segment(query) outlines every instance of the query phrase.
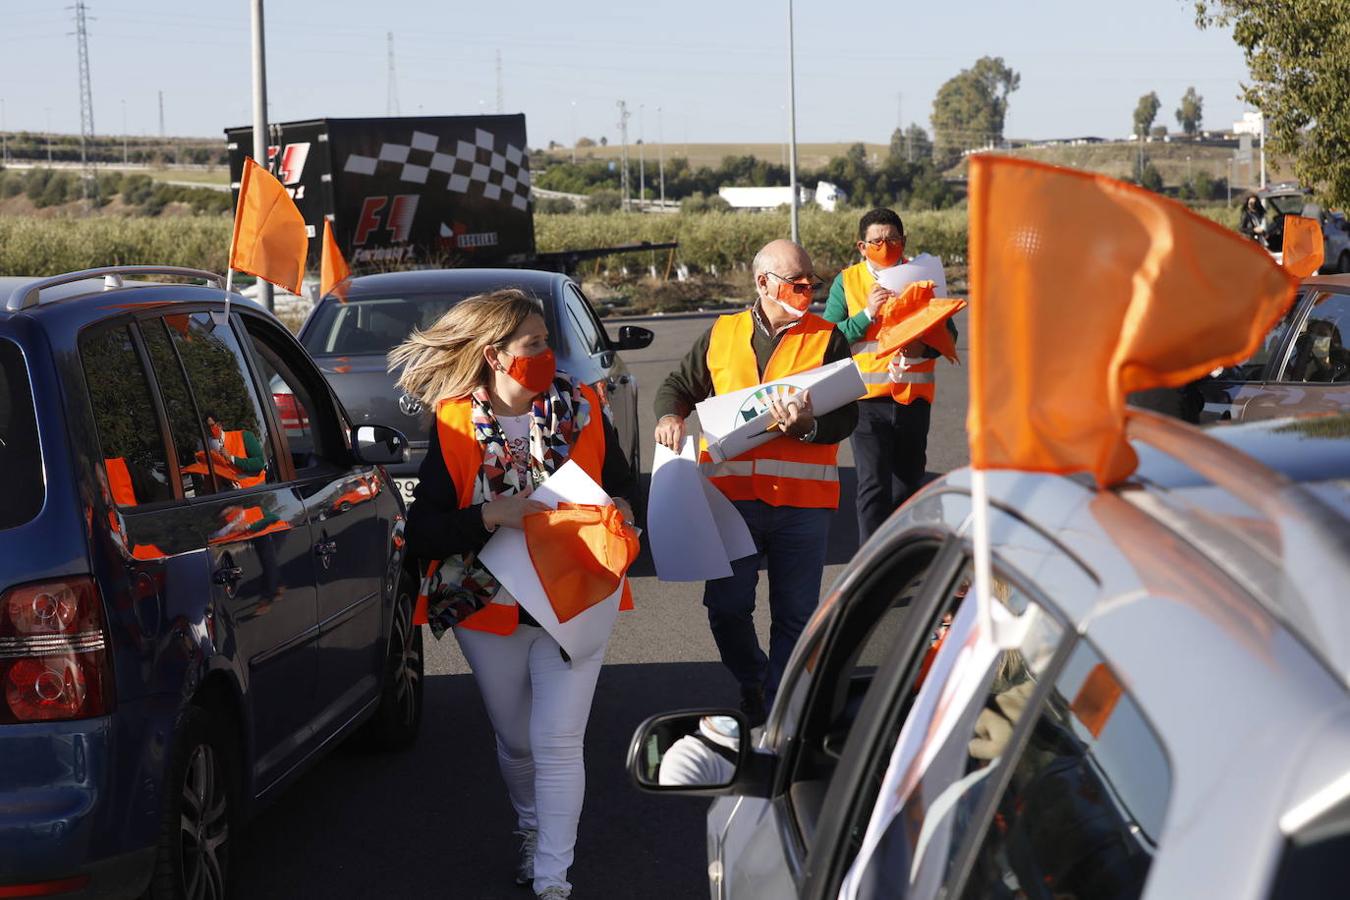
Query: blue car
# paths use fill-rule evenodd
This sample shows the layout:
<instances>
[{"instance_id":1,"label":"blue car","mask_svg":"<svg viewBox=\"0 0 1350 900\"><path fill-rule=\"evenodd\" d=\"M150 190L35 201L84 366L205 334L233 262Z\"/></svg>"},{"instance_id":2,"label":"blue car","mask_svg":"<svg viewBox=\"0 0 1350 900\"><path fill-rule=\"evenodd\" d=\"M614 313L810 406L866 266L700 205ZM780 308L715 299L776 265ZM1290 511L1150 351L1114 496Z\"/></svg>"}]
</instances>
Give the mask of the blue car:
<instances>
[{"instance_id":1,"label":"blue car","mask_svg":"<svg viewBox=\"0 0 1350 900\"><path fill-rule=\"evenodd\" d=\"M412 743L421 725L422 631L409 625L417 584L403 569L403 507L384 466L403 462L408 441L395 429L367 422L355 427L302 346L268 313L236 294L227 297L213 273L151 267L118 267L31 281L0 279L0 721L0 896L220 898L227 894L236 829L319 757L351 734L388 749ZM132 283L131 277L172 275L206 281L202 284Z\"/></svg>"}]
</instances>

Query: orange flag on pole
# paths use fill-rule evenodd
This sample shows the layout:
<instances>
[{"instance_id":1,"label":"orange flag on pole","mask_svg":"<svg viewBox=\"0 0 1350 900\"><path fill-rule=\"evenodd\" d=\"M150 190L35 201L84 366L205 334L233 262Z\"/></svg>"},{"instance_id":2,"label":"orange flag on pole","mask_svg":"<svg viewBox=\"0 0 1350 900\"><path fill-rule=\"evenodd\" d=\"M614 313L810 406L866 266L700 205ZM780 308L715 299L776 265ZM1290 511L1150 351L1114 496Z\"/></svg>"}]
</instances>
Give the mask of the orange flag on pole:
<instances>
[{"instance_id":1,"label":"orange flag on pole","mask_svg":"<svg viewBox=\"0 0 1350 900\"><path fill-rule=\"evenodd\" d=\"M970 158L970 403L967 422L973 467L1067 473L1087 470L1104 486L1126 478L1138 463L1124 436L1126 395L1136 390L1183 385L1222 365L1246 359L1292 303L1299 281L1256 244L1151 192L1101 176L1017 159L983 155Z\"/></svg>"},{"instance_id":2,"label":"orange flag on pole","mask_svg":"<svg viewBox=\"0 0 1350 900\"><path fill-rule=\"evenodd\" d=\"M1283 220L1282 262L1285 268L1300 278L1309 277L1319 269L1324 261L1324 246L1320 223L1316 219L1300 216L1286 215Z\"/></svg>"},{"instance_id":3,"label":"orange flag on pole","mask_svg":"<svg viewBox=\"0 0 1350 900\"><path fill-rule=\"evenodd\" d=\"M330 221L325 219L322 243L320 283L320 298L335 290L344 302L346 298L346 281L350 276L350 270L337 244Z\"/></svg>"},{"instance_id":4,"label":"orange flag on pole","mask_svg":"<svg viewBox=\"0 0 1350 900\"><path fill-rule=\"evenodd\" d=\"M229 268L251 274L285 288L295 294L300 294L308 246L308 235L303 217L283 185L263 167L246 156L241 180L229 260Z\"/></svg>"}]
</instances>

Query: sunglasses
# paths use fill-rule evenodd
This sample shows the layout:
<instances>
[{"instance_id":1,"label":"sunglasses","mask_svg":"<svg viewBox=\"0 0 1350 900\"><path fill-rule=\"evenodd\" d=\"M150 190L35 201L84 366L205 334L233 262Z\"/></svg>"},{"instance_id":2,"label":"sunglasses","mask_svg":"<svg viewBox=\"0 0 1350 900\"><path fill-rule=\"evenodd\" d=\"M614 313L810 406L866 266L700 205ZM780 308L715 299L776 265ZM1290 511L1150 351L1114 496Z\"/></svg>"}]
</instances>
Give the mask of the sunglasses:
<instances>
[{"instance_id":1,"label":"sunglasses","mask_svg":"<svg viewBox=\"0 0 1350 900\"><path fill-rule=\"evenodd\" d=\"M887 238L880 238L863 241L868 245L878 250L882 245L895 246L902 244L904 240L903 236L895 239Z\"/></svg>"},{"instance_id":2,"label":"sunglasses","mask_svg":"<svg viewBox=\"0 0 1350 900\"><path fill-rule=\"evenodd\" d=\"M772 272L768 272L765 274L770 275L791 286L792 292L801 295L810 295L819 287L824 283L809 276L803 276L793 279L782 276Z\"/></svg>"}]
</instances>

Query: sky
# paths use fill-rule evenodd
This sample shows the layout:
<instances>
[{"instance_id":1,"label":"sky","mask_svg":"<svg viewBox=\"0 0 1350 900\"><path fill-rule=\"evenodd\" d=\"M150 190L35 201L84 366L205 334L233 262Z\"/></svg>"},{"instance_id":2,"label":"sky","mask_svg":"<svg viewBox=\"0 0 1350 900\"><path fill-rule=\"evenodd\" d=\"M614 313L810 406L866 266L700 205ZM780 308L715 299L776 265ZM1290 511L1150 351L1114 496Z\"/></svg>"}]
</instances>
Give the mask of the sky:
<instances>
[{"instance_id":1,"label":"sky","mask_svg":"<svg viewBox=\"0 0 1350 900\"><path fill-rule=\"evenodd\" d=\"M387 33L393 34L398 105L403 115L496 113L500 53L503 113L525 112L531 145L571 144L577 135L618 141L618 99L628 103L630 138L671 143L778 142L787 136L787 0L681 0L677 3L521 0L472 4L449 0L267 0L266 9L269 106L272 120L385 115L389 103ZM1241 52L1225 29L1197 30L1191 0L977 0L922 3L900 0L852 4L794 0L797 130L799 142L886 141L900 119L927 127L938 86L983 55L1000 56L1021 75L1020 89L1009 98L1008 137L1127 136L1138 97L1156 90L1162 103L1158 123L1177 129L1174 111L1191 84L1203 95L1206 127L1226 127L1241 116L1240 87L1247 73ZM86 0L96 133L157 134L160 90L167 134L220 137L224 128L251 123L249 1ZM78 58L70 0L0 0L0 93L4 129L79 132Z\"/></svg>"}]
</instances>

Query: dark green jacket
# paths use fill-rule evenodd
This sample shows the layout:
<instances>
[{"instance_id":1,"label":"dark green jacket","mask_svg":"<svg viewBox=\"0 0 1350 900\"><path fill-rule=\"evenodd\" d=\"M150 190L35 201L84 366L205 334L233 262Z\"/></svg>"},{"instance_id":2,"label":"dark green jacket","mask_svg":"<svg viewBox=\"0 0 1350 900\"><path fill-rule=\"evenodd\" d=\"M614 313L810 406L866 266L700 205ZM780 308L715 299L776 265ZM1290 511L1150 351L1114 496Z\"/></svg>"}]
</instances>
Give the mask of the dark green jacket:
<instances>
[{"instance_id":1,"label":"dark green jacket","mask_svg":"<svg viewBox=\"0 0 1350 900\"><path fill-rule=\"evenodd\" d=\"M707 355L712 331L711 326L690 348L677 370L671 373L657 390L654 405L658 419L668 415L676 415L686 419L694 410L695 404L713 395L713 380L707 364ZM857 406L856 402L816 417L816 433L812 442L820 444L838 443L851 435L857 423ZM755 327L752 332L752 349L755 354L758 372L761 378L774 349L781 339L782 332L771 336L756 306L753 312ZM848 342L837 328L830 340L824 358L824 364L851 357Z\"/></svg>"}]
</instances>

